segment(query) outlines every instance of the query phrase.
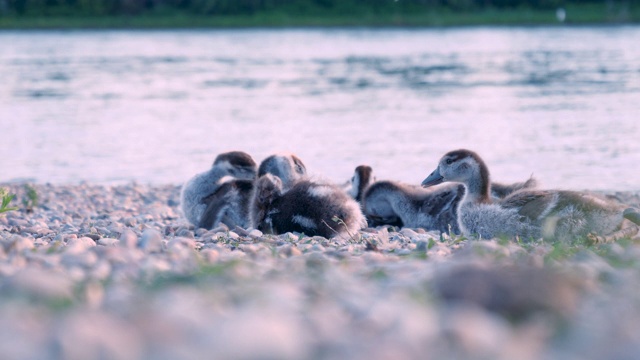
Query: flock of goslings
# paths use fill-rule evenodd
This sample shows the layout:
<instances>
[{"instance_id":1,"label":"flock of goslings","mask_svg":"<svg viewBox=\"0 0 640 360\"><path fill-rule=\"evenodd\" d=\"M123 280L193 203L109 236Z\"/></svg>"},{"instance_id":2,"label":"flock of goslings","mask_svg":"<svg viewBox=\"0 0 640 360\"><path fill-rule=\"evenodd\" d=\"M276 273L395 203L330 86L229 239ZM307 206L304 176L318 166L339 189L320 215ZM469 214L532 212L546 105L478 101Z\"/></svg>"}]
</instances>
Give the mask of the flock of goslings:
<instances>
[{"instance_id":1,"label":"flock of goslings","mask_svg":"<svg viewBox=\"0 0 640 360\"><path fill-rule=\"evenodd\" d=\"M377 181L372 168L366 164L357 166L351 179L344 186L307 175L307 168L301 159L292 153L279 153L267 157L258 165L249 154L241 151L226 152L218 155L209 170L195 175L183 185L180 196L182 213L196 227L211 229L224 224L230 228L257 229L267 234L279 234L293 232L322 237L351 236L364 227L390 226L416 228L485 239L500 237L568 241L574 238L585 238L601 242L636 236L639 232L640 214L637 210L608 198L587 192L538 189L537 181L532 177L523 182L504 184L491 181L488 168L479 155L469 150L462 149L449 152L442 157L434 171L419 185L386 180Z\"/></svg>"}]
</instances>

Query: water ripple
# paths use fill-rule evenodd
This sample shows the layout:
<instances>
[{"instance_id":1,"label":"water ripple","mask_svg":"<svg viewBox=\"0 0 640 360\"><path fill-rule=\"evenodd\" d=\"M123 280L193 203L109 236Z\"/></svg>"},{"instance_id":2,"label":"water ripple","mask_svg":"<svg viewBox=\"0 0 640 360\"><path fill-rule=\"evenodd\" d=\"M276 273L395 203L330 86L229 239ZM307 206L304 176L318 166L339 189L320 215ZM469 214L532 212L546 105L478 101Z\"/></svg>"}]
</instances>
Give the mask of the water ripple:
<instances>
[{"instance_id":1,"label":"water ripple","mask_svg":"<svg viewBox=\"0 0 640 360\"><path fill-rule=\"evenodd\" d=\"M73 182L80 173L88 180L129 179L159 183L177 183L211 163L214 153L239 148L250 152L257 158L282 150L296 151L314 171L343 182L358 163L370 163L379 173L379 178L392 178L419 183L442 153L456 147L469 147L481 152L494 167L496 179L519 181L534 173L548 186L640 190L640 180L633 165L640 160L640 129L636 118L640 110L640 50L633 40L640 38L640 26L618 27L495 28L375 30L306 30L59 32L0 32L0 114L5 142L0 149L3 172L0 179L27 178Z\"/></svg>"}]
</instances>

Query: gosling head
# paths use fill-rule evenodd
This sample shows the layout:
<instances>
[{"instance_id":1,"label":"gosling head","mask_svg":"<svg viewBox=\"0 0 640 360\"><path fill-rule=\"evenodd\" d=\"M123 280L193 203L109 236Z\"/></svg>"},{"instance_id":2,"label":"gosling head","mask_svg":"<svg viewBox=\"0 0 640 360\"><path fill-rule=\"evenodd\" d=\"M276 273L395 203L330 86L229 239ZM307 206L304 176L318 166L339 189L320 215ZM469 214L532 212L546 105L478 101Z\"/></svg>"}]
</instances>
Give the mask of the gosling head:
<instances>
[{"instance_id":1,"label":"gosling head","mask_svg":"<svg viewBox=\"0 0 640 360\"><path fill-rule=\"evenodd\" d=\"M305 176L307 173L306 167L300 158L290 153L284 153L282 154L274 154L264 159L260 165L258 171L258 176L260 177L266 174L271 174L281 179L284 186L289 187L296 181Z\"/></svg>"},{"instance_id":2,"label":"gosling head","mask_svg":"<svg viewBox=\"0 0 640 360\"><path fill-rule=\"evenodd\" d=\"M282 194L282 187L283 187L281 179L271 174L266 174L263 176L259 177L255 184L254 191L254 200L257 205L267 206L270 204L278 197Z\"/></svg>"},{"instance_id":3,"label":"gosling head","mask_svg":"<svg viewBox=\"0 0 640 360\"><path fill-rule=\"evenodd\" d=\"M487 166L475 152L464 149L449 152L443 156L439 162L438 166L421 184L424 188L446 182L459 182L465 184L469 192L473 193L478 192L482 194L488 193L489 189L489 174Z\"/></svg>"},{"instance_id":4,"label":"gosling head","mask_svg":"<svg viewBox=\"0 0 640 360\"><path fill-rule=\"evenodd\" d=\"M361 201L364 192L369 185L376 181L376 180L371 167L366 165L361 165L356 168L354 174L350 181L351 186L349 190L349 195L353 197L357 201Z\"/></svg>"},{"instance_id":5,"label":"gosling head","mask_svg":"<svg viewBox=\"0 0 640 360\"><path fill-rule=\"evenodd\" d=\"M239 179L247 180L251 180L255 179L257 170L257 165L250 155L241 151L233 151L229 152L223 153L217 156L213 164L213 168L218 168L223 169L230 175Z\"/></svg>"},{"instance_id":6,"label":"gosling head","mask_svg":"<svg viewBox=\"0 0 640 360\"><path fill-rule=\"evenodd\" d=\"M250 209L250 221L252 226L257 229L267 233L271 233L270 224L268 218L268 212L271 205L275 200L281 196L283 191L282 186L282 181L277 177L271 174L265 174L256 180L253 191Z\"/></svg>"}]
</instances>

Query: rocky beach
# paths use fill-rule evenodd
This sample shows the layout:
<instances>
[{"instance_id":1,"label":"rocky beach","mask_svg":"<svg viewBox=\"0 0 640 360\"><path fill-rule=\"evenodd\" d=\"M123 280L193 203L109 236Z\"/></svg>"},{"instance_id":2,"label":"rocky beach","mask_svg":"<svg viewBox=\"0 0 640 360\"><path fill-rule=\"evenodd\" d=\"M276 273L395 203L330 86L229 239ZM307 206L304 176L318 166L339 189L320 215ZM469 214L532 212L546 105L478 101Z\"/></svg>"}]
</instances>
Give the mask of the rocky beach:
<instances>
[{"instance_id":1,"label":"rocky beach","mask_svg":"<svg viewBox=\"0 0 640 360\"><path fill-rule=\"evenodd\" d=\"M61 185L13 183L2 185L17 196L11 205L19 208L0 215L0 353L1 359L191 359L214 358L255 359L421 358L528 359L633 359L640 353L640 246L631 241L597 245L534 242L526 244L515 239L472 240L417 229L369 228L347 238L328 239L289 233L276 236L238 228L194 229L179 212L179 185ZM640 198L636 193L609 194L638 207Z\"/></svg>"}]
</instances>

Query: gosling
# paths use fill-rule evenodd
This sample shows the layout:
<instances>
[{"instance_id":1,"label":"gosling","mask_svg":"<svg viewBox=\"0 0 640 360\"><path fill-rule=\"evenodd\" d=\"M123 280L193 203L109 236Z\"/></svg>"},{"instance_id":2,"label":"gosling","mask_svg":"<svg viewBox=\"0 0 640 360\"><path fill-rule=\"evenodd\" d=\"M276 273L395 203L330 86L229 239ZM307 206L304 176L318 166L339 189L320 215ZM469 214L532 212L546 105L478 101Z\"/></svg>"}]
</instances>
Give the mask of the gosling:
<instances>
[{"instance_id":1,"label":"gosling","mask_svg":"<svg viewBox=\"0 0 640 360\"><path fill-rule=\"evenodd\" d=\"M458 206L458 223L463 234L488 239L498 237L518 237L526 239L535 239L542 238L550 240L567 241L577 238L599 239L616 238L619 231L623 231L625 235L638 233L638 225L630 225L627 219L637 219L636 212L628 207L593 194L580 192L556 190L540 190L526 189L518 191L498 201L492 200L490 177L488 167L478 154L469 150L462 149L449 152L442 157L436 169L422 182L422 186L428 187L445 182L460 182L466 187L466 194Z\"/></svg>"},{"instance_id":2,"label":"gosling","mask_svg":"<svg viewBox=\"0 0 640 360\"><path fill-rule=\"evenodd\" d=\"M185 183L182 188L180 198L180 205L183 213L189 222L197 226L202 224L216 223L210 219L205 219L204 223L202 218L209 205L215 200L220 198L230 190L237 187L235 185L231 185L234 181L243 180L251 182L255 179L257 171L257 166L254 160L247 153L239 151L233 151L220 154L216 157L212 166L208 171L197 174Z\"/></svg>"},{"instance_id":3,"label":"gosling","mask_svg":"<svg viewBox=\"0 0 640 360\"><path fill-rule=\"evenodd\" d=\"M321 183L306 179L299 180L286 192L281 179L271 174L265 174L256 181L253 198L251 204L251 219L253 227L266 233L279 234L290 232L296 232L303 233L309 236L320 236L328 238L336 236L343 237L352 236L360 229L366 226L366 220L360 209L359 204L341 189L334 185Z\"/></svg>"},{"instance_id":4,"label":"gosling","mask_svg":"<svg viewBox=\"0 0 640 360\"><path fill-rule=\"evenodd\" d=\"M351 181L351 195L359 201L370 226L390 225L399 227L422 228L433 231L460 233L457 221L457 213L458 205L464 194L464 187L460 185L447 185L432 189L423 189L418 186L410 185L392 181L384 181L376 182L371 167L365 165L361 165L356 168ZM526 181L507 185L503 184L493 184L497 191L491 195L498 198L522 189L536 186L536 180L531 178Z\"/></svg>"}]
</instances>

